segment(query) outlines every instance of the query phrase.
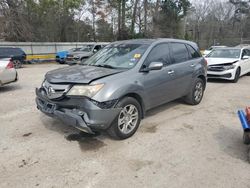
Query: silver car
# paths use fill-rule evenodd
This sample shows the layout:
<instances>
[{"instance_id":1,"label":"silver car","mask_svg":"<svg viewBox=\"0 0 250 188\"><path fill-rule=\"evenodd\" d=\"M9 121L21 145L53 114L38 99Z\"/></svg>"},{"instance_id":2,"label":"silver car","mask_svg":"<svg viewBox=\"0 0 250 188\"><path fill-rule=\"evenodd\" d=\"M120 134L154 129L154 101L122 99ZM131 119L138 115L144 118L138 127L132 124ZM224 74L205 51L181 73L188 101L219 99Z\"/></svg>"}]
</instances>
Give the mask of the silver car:
<instances>
[{"instance_id":1,"label":"silver car","mask_svg":"<svg viewBox=\"0 0 250 188\"><path fill-rule=\"evenodd\" d=\"M38 109L47 115L61 119L65 123L73 126L81 130L92 134L96 131L106 131L113 137L119 139L125 139L133 135L139 126L142 118L144 118L148 110L160 105L179 98L184 98L186 102L192 105L196 105L201 102L206 85L207 76L206 73L207 69L206 62L200 53L196 44L188 41L171 39L141 39L139 40L132 40L115 42L110 44L90 58L81 65L63 68L51 71L47 73L41 87L36 89L36 101Z\"/></svg>"},{"instance_id":2,"label":"silver car","mask_svg":"<svg viewBox=\"0 0 250 188\"><path fill-rule=\"evenodd\" d=\"M0 86L14 82L16 82L18 79L18 75L16 70L15 70L13 62L8 58L4 59L0 59Z\"/></svg>"},{"instance_id":3,"label":"silver car","mask_svg":"<svg viewBox=\"0 0 250 188\"><path fill-rule=\"evenodd\" d=\"M90 57L104 47L104 45L102 44L88 44L90 45L85 45L78 49L78 50L71 52L68 53L66 58L66 62L68 65L72 65L79 64L83 62L88 58Z\"/></svg>"}]
</instances>

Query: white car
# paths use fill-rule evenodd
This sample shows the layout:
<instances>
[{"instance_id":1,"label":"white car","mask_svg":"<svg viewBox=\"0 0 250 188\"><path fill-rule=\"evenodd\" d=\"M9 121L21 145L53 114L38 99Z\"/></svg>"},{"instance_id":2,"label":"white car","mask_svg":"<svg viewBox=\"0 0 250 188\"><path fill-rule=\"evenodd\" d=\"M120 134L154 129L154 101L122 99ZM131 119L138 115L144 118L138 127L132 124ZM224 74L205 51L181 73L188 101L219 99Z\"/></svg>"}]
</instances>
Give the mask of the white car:
<instances>
[{"instance_id":1,"label":"white car","mask_svg":"<svg viewBox=\"0 0 250 188\"><path fill-rule=\"evenodd\" d=\"M246 47L239 48L241 47L227 48L218 48L212 51L206 58L208 65L208 69L207 74L208 78L213 78L220 79L231 80L235 83L237 82L240 77L250 72L250 46Z\"/></svg>"},{"instance_id":2,"label":"white car","mask_svg":"<svg viewBox=\"0 0 250 188\"><path fill-rule=\"evenodd\" d=\"M8 58L9 59L0 59L0 86L14 82L16 82L18 79L18 75L16 70L15 70L13 62Z\"/></svg>"},{"instance_id":3,"label":"white car","mask_svg":"<svg viewBox=\"0 0 250 188\"><path fill-rule=\"evenodd\" d=\"M207 49L203 52L203 56L205 57L211 52L215 49L220 48L224 48L228 46L211 46L211 47Z\"/></svg>"}]
</instances>

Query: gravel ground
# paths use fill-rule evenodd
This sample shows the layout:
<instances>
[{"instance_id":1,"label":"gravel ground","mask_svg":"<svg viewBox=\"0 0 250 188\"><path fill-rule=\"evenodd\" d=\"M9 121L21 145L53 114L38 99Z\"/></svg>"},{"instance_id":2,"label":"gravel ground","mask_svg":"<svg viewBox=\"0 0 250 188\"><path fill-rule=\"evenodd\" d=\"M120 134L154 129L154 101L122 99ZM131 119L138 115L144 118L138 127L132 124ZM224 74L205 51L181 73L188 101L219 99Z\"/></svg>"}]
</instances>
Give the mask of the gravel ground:
<instances>
[{"instance_id":1,"label":"gravel ground","mask_svg":"<svg viewBox=\"0 0 250 188\"><path fill-rule=\"evenodd\" d=\"M16 83L0 88L0 188L9 187L84 187L88 188L97 187L120 187L167 187L176 188L183 187L187 188L214 187L236 188L250 187L250 165L248 161L248 148L242 142L242 133L241 126L236 114L237 110L250 104L250 76L245 76L236 84L228 82L217 81L209 82L203 101L199 106L190 106L178 101L170 103L149 111L146 118L142 121L141 126L137 132L132 138L122 141L114 141L106 135L91 137L81 134L77 130L44 115L36 109L34 88L40 86L44 75L48 71L59 67L62 65L50 64L34 65L18 70L20 80Z\"/></svg>"}]
</instances>

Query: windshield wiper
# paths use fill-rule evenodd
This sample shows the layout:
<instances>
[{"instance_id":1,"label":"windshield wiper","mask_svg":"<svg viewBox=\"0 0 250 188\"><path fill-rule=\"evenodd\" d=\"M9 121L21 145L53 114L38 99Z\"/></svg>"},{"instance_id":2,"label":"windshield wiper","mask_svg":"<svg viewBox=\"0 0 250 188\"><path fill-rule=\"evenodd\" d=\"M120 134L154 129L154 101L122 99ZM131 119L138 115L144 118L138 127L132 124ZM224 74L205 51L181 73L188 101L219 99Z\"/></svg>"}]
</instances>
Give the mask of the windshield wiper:
<instances>
[{"instance_id":1,"label":"windshield wiper","mask_svg":"<svg viewBox=\"0 0 250 188\"><path fill-rule=\"evenodd\" d=\"M110 65L103 64L105 65L96 65L94 66L100 67L112 69L116 69L116 68Z\"/></svg>"}]
</instances>

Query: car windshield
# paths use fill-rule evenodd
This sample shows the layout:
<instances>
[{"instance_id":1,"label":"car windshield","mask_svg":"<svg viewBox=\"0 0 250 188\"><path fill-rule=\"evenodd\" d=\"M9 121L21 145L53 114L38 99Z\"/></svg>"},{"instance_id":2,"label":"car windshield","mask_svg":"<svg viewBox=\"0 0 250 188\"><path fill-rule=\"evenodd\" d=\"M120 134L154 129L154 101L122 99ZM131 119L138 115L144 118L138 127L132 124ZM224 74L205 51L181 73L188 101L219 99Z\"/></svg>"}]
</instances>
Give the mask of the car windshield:
<instances>
[{"instance_id":1,"label":"car windshield","mask_svg":"<svg viewBox=\"0 0 250 188\"><path fill-rule=\"evenodd\" d=\"M71 49L68 50L69 53L78 51L82 48L73 48Z\"/></svg>"},{"instance_id":2,"label":"car windshield","mask_svg":"<svg viewBox=\"0 0 250 188\"><path fill-rule=\"evenodd\" d=\"M241 50L239 49L216 49L212 51L207 57L214 58L240 58L240 56Z\"/></svg>"},{"instance_id":3,"label":"car windshield","mask_svg":"<svg viewBox=\"0 0 250 188\"><path fill-rule=\"evenodd\" d=\"M88 45L84 46L82 48L81 47L79 51L89 52L93 49L93 45Z\"/></svg>"},{"instance_id":4,"label":"car windshield","mask_svg":"<svg viewBox=\"0 0 250 188\"><path fill-rule=\"evenodd\" d=\"M85 60L84 65L88 65L102 67L108 68L123 69L129 69L134 67L140 59L145 52L149 46L150 45L142 44L113 44L115 45L110 45L101 50L96 54L86 61Z\"/></svg>"}]
</instances>

